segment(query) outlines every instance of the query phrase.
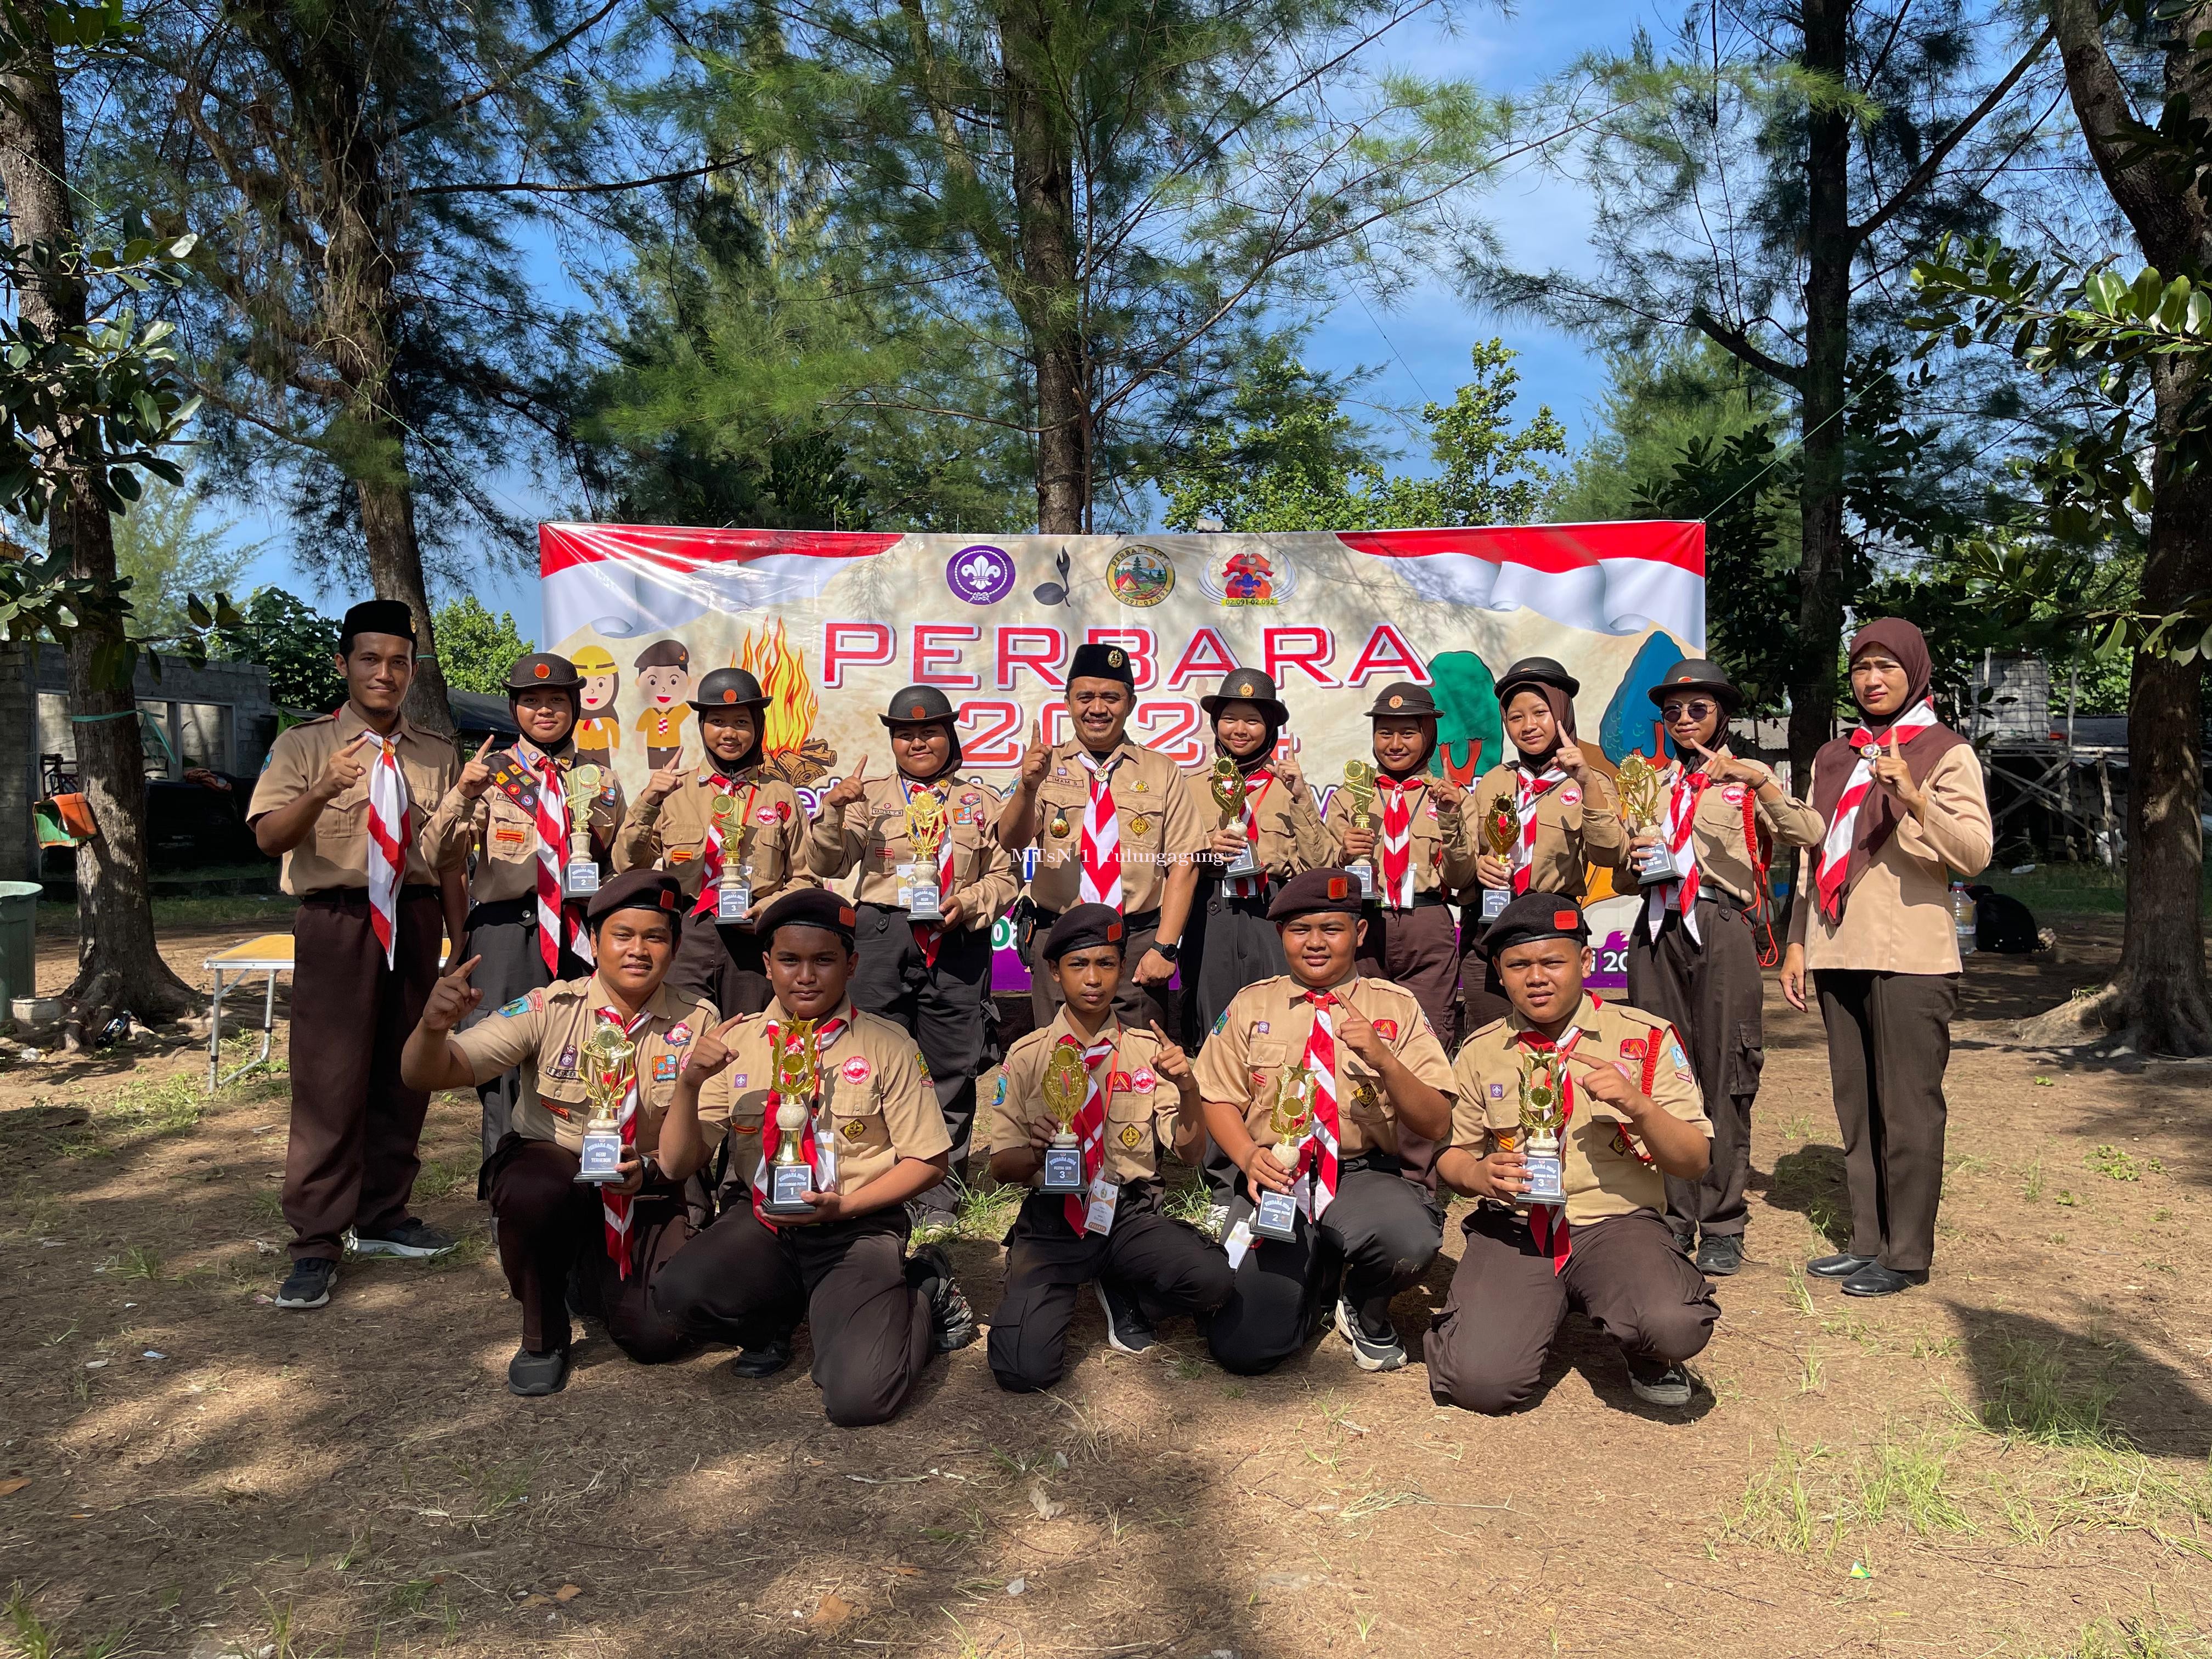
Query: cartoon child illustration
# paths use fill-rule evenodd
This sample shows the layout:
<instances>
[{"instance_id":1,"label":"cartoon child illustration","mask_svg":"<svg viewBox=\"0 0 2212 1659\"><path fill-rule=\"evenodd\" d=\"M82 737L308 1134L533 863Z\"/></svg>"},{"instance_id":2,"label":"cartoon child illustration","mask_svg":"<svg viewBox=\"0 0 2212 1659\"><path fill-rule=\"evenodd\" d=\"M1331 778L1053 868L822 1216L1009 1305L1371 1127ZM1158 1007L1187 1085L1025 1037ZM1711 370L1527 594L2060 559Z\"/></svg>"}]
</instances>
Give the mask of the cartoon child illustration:
<instances>
[{"instance_id":1,"label":"cartoon child illustration","mask_svg":"<svg viewBox=\"0 0 2212 1659\"><path fill-rule=\"evenodd\" d=\"M573 736L577 763L611 768L620 743L620 720L615 708L620 678L612 655L600 646L588 646L577 650L570 658L583 680L579 696L580 714Z\"/></svg>"},{"instance_id":2,"label":"cartoon child illustration","mask_svg":"<svg viewBox=\"0 0 2212 1659\"><path fill-rule=\"evenodd\" d=\"M688 703L691 683L688 649L680 641L665 640L650 645L639 653L634 664L645 708L635 724L645 746L647 768L657 769L677 760L683 744L683 725L691 714Z\"/></svg>"}]
</instances>

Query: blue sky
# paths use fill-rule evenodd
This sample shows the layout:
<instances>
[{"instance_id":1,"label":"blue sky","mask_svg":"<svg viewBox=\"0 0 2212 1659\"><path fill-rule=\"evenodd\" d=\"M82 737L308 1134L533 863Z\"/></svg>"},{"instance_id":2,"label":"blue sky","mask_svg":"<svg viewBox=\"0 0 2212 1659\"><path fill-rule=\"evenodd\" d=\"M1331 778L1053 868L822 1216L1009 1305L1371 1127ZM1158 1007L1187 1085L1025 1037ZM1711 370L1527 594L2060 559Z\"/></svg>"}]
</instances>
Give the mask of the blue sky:
<instances>
[{"instance_id":1,"label":"blue sky","mask_svg":"<svg viewBox=\"0 0 2212 1659\"><path fill-rule=\"evenodd\" d=\"M1586 434L1602 379L1601 366L1578 341L1524 319L1483 314L1437 282L1417 287L1388 308L1350 297L1317 323L1304 354L1314 368L1341 372L1363 365L1378 370L1364 394L1382 406L1403 406L1449 398L1466 375L1470 343L1495 333L1520 353L1522 413L1547 403L1578 445ZM1449 27L1422 20L1408 25L1382 50L1381 62L1432 76L1468 78L1492 94L1527 90L1589 51L1622 46L1639 23L1662 36L1680 9L1649 0L1583 0L1571 5L1532 0L1514 15L1470 6ZM1526 269L1585 264L1589 202L1554 175L1531 169L1502 181L1489 197L1489 216L1509 258ZM279 585L335 613L346 601L342 592L319 593L313 553L301 559L286 524L251 504L224 503L238 537L267 543L240 587ZM526 638L538 633L539 611L533 574L497 565L477 574L470 588L490 610L511 611ZM528 477L517 472L495 481L514 509L536 516L550 511ZM1410 471L1426 465L1418 448L1405 458Z\"/></svg>"}]
</instances>

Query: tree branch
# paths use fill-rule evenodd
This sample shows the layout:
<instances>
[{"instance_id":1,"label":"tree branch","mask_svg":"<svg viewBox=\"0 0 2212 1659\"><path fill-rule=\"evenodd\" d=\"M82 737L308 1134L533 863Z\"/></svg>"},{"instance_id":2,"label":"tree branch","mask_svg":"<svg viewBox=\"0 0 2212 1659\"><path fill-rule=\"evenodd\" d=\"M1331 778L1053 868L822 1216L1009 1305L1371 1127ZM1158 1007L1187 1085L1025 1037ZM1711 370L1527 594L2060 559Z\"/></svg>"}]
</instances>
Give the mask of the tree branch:
<instances>
[{"instance_id":1,"label":"tree branch","mask_svg":"<svg viewBox=\"0 0 2212 1659\"><path fill-rule=\"evenodd\" d=\"M1689 313L1688 322L1743 362L1802 392L1805 368L1774 358L1754 343L1745 331L1725 324L1702 306L1695 306Z\"/></svg>"},{"instance_id":2,"label":"tree branch","mask_svg":"<svg viewBox=\"0 0 2212 1659\"><path fill-rule=\"evenodd\" d=\"M405 138L422 128L453 116L511 86L606 18L622 4L624 0L606 0L606 3L569 31L553 40L506 74L484 87L398 128L392 135L392 142Z\"/></svg>"},{"instance_id":3,"label":"tree branch","mask_svg":"<svg viewBox=\"0 0 2212 1659\"><path fill-rule=\"evenodd\" d=\"M568 195L614 193L699 178L733 168L739 164L734 161L725 161L641 179L604 182L559 183L526 180L415 185L407 191L411 196L512 193L526 192Z\"/></svg>"}]
</instances>

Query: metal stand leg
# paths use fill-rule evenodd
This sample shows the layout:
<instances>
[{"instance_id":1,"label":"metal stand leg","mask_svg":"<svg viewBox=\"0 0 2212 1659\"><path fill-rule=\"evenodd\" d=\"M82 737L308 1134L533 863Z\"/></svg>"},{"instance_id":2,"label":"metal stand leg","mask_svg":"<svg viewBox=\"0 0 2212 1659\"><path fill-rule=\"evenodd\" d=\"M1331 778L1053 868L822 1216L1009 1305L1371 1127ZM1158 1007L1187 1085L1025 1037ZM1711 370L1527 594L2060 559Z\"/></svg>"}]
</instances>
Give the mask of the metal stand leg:
<instances>
[{"instance_id":1,"label":"metal stand leg","mask_svg":"<svg viewBox=\"0 0 2212 1659\"><path fill-rule=\"evenodd\" d=\"M219 1012L221 1000L221 971L216 969L216 1018L211 1022L210 1092L215 1093L268 1062L273 1044L273 1012L275 986L278 969L267 969L262 1041L258 1054L223 1078L218 1075Z\"/></svg>"},{"instance_id":2,"label":"metal stand leg","mask_svg":"<svg viewBox=\"0 0 2212 1659\"><path fill-rule=\"evenodd\" d=\"M221 1019L223 994L222 970L218 968L214 969L214 984L210 1017L210 1034L209 1041L209 1094L213 1095L218 1089Z\"/></svg>"}]
</instances>

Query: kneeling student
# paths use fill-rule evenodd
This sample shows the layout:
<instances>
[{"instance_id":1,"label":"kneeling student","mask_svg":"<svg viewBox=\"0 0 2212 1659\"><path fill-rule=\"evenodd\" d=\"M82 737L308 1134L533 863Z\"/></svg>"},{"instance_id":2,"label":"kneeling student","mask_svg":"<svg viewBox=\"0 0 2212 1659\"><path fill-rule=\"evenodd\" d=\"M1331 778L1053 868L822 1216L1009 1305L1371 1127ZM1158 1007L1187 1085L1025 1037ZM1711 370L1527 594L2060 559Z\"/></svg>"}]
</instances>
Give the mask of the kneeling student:
<instances>
[{"instance_id":1,"label":"kneeling student","mask_svg":"<svg viewBox=\"0 0 2212 1659\"><path fill-rule=\"evenodd\" d=\"M1364 933L1359 884L1346 869L1323 867L1287 881L1269 908L1285 951L1290 974L1250 985L1232 1000L1200 1052L1195 1069L1211 1134L1240 1173L1224 1243L1235 1274L1235 1292L1208 1323L1209 1349L1223 1368L1243 1375L1267 1371L1296 1352L1313 1333L1341 1262L1341 1293L1335 1296L1334 1322L1363 1370L1401 1368L1407 1358L1389 1316L1392 1297L1416 1282L1440 1249L1442 1214L1397 1156L1400 1132L1440 1142L1450 1133L1454 1088L1449 1060L1413 994L1396 983L1358 975L1354 958ZM1266 1192L1293 1197L1289 1240L1255 1233L1255 1197Z\"/></svg>"},{"instance_id":2,"label":"kneeling student","mask_svg":"<svg viewBox=\"0 0 2212 1659\"><path fill-rule=\"evenodd\" d=\"M990 1322L988 1358L1000 1387L1014 1392L1036 1392L1056 1385L1066 1370L1066 1335L1081 1285L1091 1282L1107 1316L1110 1346L1138 1354L1152 1346L1154 1317L1216 1310L1230 1297L1232 1273L1219 1249L1190 1226L1164 1215L1158 1157L1164 1146L1194 1164L1206 1133L1202 1103L1188 1059L1155 1024L1148 1032L1123 1024L1113 1009L1123 964L1123 918L1109 906L1091 904L1073 908L1052 927L1041 952L1065 1000L1051 1025L1024 1036L1010 1051L988 1127L993 1176L1004 1183L1028 1182L1040 1175L1045 1148L1063 1128L1051 1102L1075 1108L1066 1128L1079 1146L1083 1194L1031 1193L1009 1232L1005 1297Z\"/></svg>"},{"instance_id":3,"label":"kneeling student","mask_svg":"<svg viewBox=\"0 0 2212 1659\"><path fill-rule=\"evenodd\" d=\"M670 1264L653 1287L653 1305L675 1326L699 1338L743 1345L739 1374L764 1376L789 1362L789 1338L802 1319L809 1325L816 1356L812 1373L832 1423L852 1427L888 1420L907 1400L931 1355L972 1341L975 1328L942 1250L931 1245L908 1260L908 1202L945 1178L951 1141L915 1042L891 1020L855 1011L847 992L855 965L856 910L836 892L805 888L769 906L758 929L774 1000L765 1012L737 1016L700 1040L678 1079L661 1135L661 1161L678 1178L702 1167L725 1132L733 1137L733 1202ZM770 1167L798 1163L808 1170L802 1213L773 1208Z\"/></svg>"},{"instance_id":4,"label":"kneeling student","mask_svg":"<svg viewBox=\"0 0 2212 1659\"><path fill-rule=\"evenodd\" d=\"M648 1302L653 1279L691 1234L682 1178L656 1161L659 1133L685 1053L715 1018L713 1007L681 1000L665 988L681 915L682 891L674 876L637 871L607 882L585 913L597 959L594 974L528 991L465 1032L453 1029L483 999L469 981L477 957L439 979L400 1058L401 1079L407 1087L433 1091L475 1086L520 1064L522 1080L509 1122L485 1164L501 1266L523 1314L523 1343L508 1367L509 1390L525 1397L552 1394L566 1382L571 1334L568 1297L604 1320L610 1337L632 1358L650 1363L678 1358L693 1345ZM613 1106L623 1143L617 1182L597 1186L579 1182L580 1148L595 1106ZM604 1070L617 1095L592 1078L592 1038L612 1031L617 1057Z\"/></svg>"},{"instance_id":5,"label":"kneeling student","mask_svg":"<svg viewBox=\"0 0 2212 1659\"><path fill-rule=\"evenodd\" d=\"M1604 1005L1583 989L1589 966L1585 917L1571 898L1534 891L1512 901L1484 938L1511 1012L1469 1036L1453 1066L1459 1092L1451 1144L1437 1162L1442 1181L1479 1201L1463 1224L1465 1249L1425 1350L1432 1395L1438 1402L1494 1414L1516 1409L1533 1395L1555 1333L1569 1310L1583 1311L1620 1344L1634 1393L1651 1405L1683 1406L1692 1392L1682 1363L1705 1348L1719 1311L1702 1275L1680 1249L1667 1223L1665 1176L1693 1181L1707 1169L1712 1132L1679 1036L1665 1021L1622 1005ZM1532 1186L1526 1147L1538 1131L1557 1138L1561 1203L1516 1203Z\"/></svg>"}]
</instances>

